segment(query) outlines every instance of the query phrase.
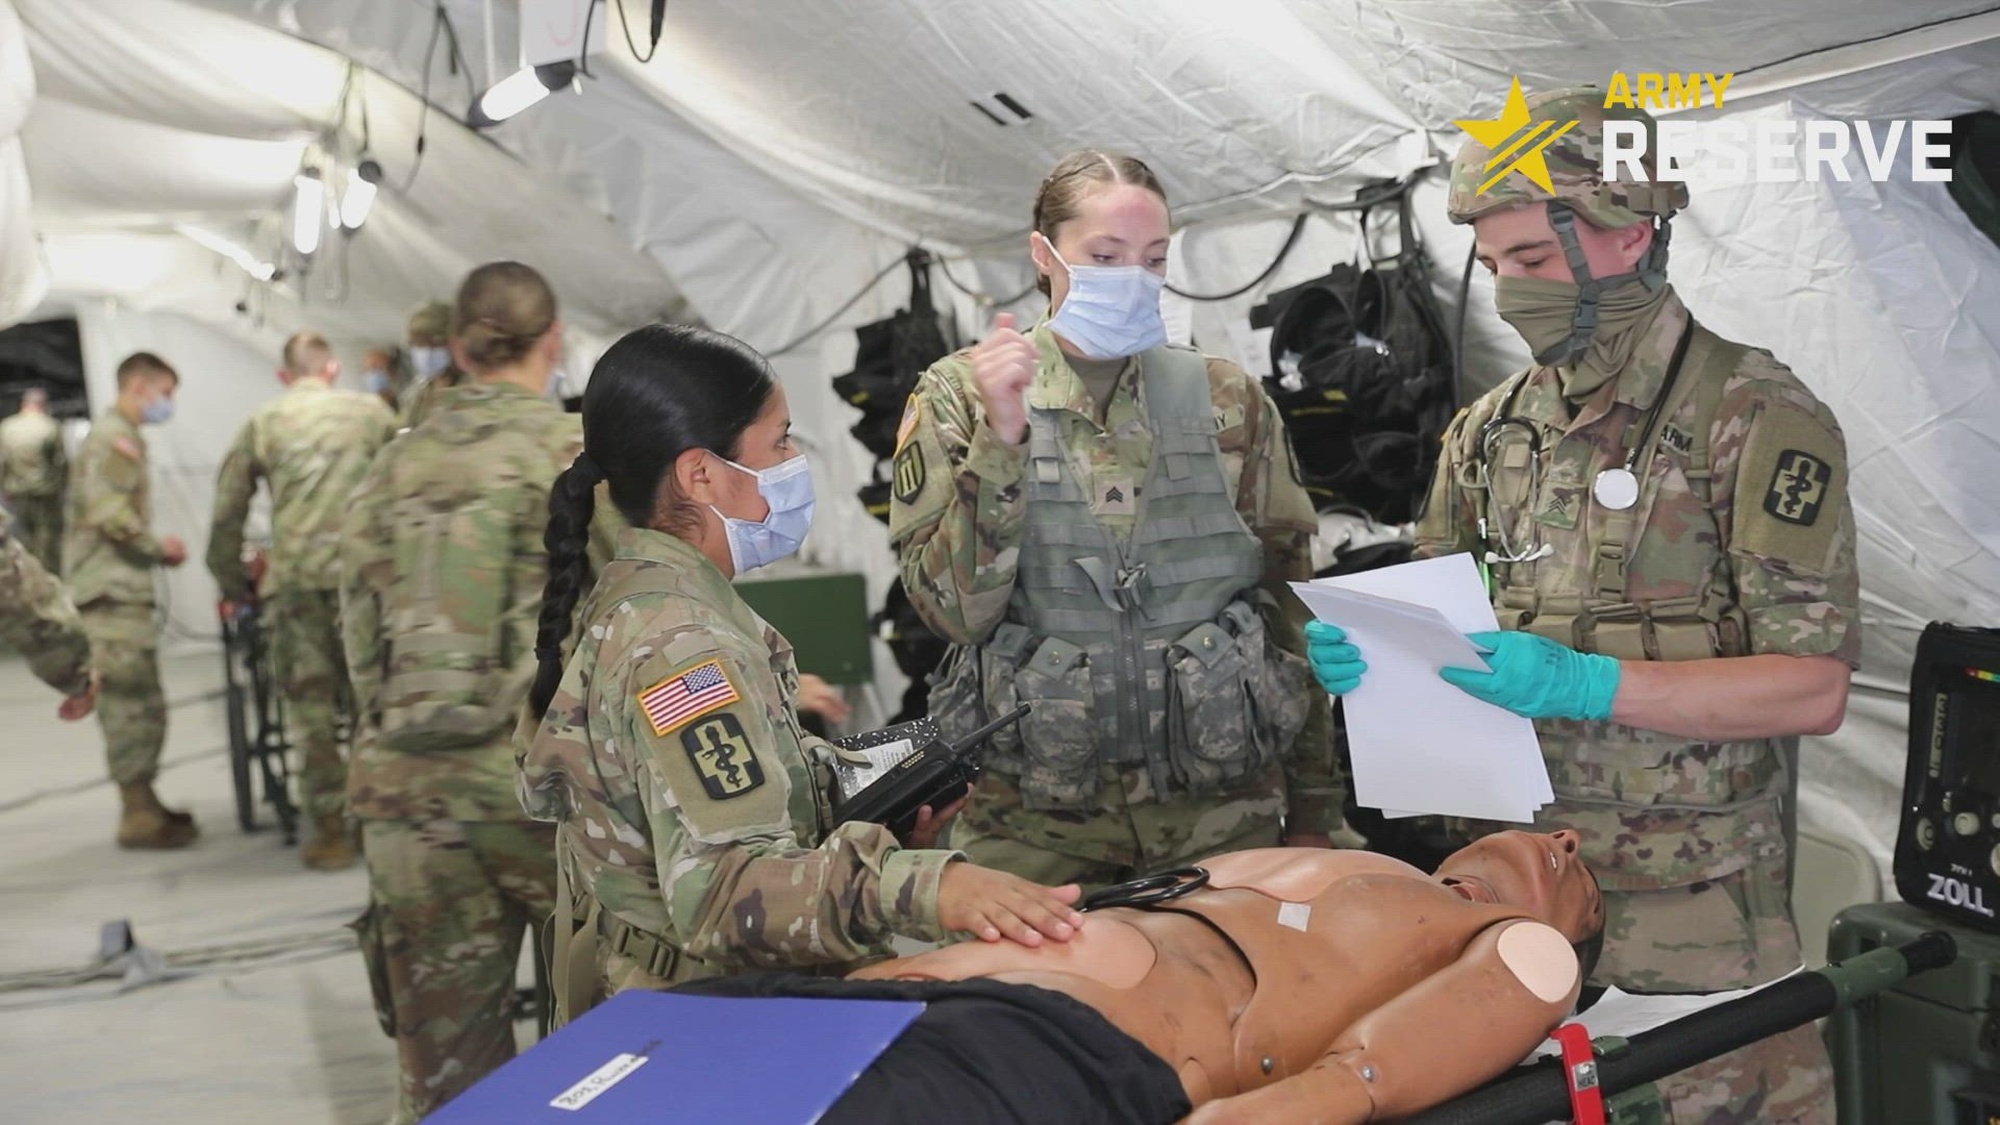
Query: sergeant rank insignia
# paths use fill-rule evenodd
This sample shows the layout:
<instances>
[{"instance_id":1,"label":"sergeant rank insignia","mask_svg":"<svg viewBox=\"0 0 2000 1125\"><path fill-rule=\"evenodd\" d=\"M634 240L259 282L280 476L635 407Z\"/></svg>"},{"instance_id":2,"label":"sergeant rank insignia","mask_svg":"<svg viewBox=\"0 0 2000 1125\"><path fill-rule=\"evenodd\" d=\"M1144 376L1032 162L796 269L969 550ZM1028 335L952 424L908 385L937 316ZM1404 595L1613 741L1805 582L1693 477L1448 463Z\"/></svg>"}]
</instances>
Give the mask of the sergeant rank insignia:
<instances>
[{"instance_id":1,"label":"sergeant rank insignia","mask_svg":"<svg viewBox=\"0 0 2000 1125\"><path fill-rule=\"evenodd\" d=\"M893 463L893 485L895 498L905 504L915 500L922 490L926 480L926 469L922 443L907 444L895 457Z\"/></svg>"},{"instance_id":2,"label":"sergeant rank insignia","mask_svg":"<svg viewBox=\"0 0 2000 1125\"><path fill-rule=\"evenodd\" d=\"M1762 508L1777 519L1800 526L1812 526L1819 515L1832 474L1832 468L1826 461L1796 449L1787 449L1781 453Z\"/></svg>"},{"instance_id":3,"label":"sergeant rank insignia","mask_svg":"<svg viewBox=\"0 0 2000 1125\"><path fill-rule=\"evenodd\" d=\"M738 719L734 714L724 713L704 720L686 729L681 736L682 743L708 796L715 800L726 800L751 792L765 783L765 777Z\"/></svg>"}]
</instances>

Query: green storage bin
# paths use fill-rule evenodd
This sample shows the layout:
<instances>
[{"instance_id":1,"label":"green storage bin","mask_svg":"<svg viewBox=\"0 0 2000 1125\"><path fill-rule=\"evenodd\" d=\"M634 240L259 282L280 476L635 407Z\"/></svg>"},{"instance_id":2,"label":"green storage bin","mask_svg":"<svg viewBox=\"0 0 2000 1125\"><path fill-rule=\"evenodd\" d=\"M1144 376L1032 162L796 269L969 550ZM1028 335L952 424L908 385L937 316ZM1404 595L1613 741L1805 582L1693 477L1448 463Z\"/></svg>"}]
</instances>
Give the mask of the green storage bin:
<instances>
[{"instance_id":1,"label":"green storage bin","mask_svg":"<svg viewBox=\"0 0 2000 1125\"><path fill-rule=\"evenodd\" d=\"M736 582L736 589L748 604L792 643L799 672L817 675L835 685L864 684L873 679L865 577L856 572L782 570L767 577L754 574Z\"/></svg>"},{"instance_id":2,"label":"green storage bin","mask_svg":"<svg viewBox=\"0 0 2000 1125\"><path fill-rule=\"evenodd\" d=\"M1831 1015L1825 1033L1835 1065L1840 1125L1988 1125L2000 1103L2000 936L1973 930L1902 902L1857 905L1840 913L1829 928L1828 957L1835 962L1881 946L1903 945L1930 930L1945 930L1958 944L1958 960L1944 968L1912 977L1893 988Z\"/></svg>"}]
</instances>

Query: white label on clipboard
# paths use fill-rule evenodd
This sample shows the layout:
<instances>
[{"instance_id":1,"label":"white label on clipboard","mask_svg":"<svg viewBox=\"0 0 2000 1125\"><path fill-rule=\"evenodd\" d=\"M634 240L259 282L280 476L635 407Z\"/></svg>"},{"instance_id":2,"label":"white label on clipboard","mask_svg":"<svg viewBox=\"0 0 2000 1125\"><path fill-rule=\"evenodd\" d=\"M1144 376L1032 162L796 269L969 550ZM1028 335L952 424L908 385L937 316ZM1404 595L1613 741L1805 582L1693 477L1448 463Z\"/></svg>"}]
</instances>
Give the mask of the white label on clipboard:
<instances>
[{"instance_id":1,"label":"white label on clipboard","mask_svg":"<svg viewBox=\"0 0 2000 1125\"><path fill-rule=\"evenodd\" d=\"M867 759L867 766L840 761L834 766L842 800L850 799L868 786L888 773L915 751L915 743L909 739L902 739L859 750L850 749L848 753L859 753Z\"/></svg>"}]
</instances>

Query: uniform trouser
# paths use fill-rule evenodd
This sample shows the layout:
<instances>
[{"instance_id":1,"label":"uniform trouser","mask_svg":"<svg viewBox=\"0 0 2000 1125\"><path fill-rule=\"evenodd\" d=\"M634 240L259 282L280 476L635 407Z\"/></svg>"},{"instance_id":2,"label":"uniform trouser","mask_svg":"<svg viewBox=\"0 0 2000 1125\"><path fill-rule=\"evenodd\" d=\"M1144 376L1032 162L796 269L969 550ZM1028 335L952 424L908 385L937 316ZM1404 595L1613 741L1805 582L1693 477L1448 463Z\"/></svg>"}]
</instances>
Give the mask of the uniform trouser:
<instances>
[{"instance_id":1,"label":"uniform trouser","mask_svg":"<svg viewBox=\"0 0 2000 1125\"><path fill-rule=\"evenodd\" d=\"M52 573L61 573L60 549L62 529L63 498L58 495L46 497L17 496L12 499L11 510L14 517L13 534L36 559Z\"/></svg>"},{"instance_id":2,"label":"uniform trouser","mask_svg":"<svg viewBox=\"0 0 2000 1125\"><path fill-rule=\"evenodd\" d=\"M275 595L271 600L270 619L275 673L283 695L288 739L300 752L299 788L302 807L310 819L344 812L347 768L337 737L336 705L347 676L339 626L338 594L334 591L300 591Z\"/></svg>"},{"instance_id":3,"label":"uniform trouser","mask_svg":"<svg viewBox=\"0 0 2000 1125\"><path fill-rule=\"evenodd\" d=\"M1209 794L1157 796L1145 767L1106 766L1095 807L1079 810L1043 811L1026 809L1015 777L988 769L977 782L973 798L950 828L949 846L964 851L972 862L1006 871L1043 884L1083 883L1087 891L1224 852L1280 845L1285 802L1283 772L1278 766L1241 784Z\"/></svg>"},{"instance_id":4,"label":"uniform trouser","mask_svg":"<svg viewBox=\"0 0 2000 1125\"><path fill-rule=\"evenodd\" d=\"M554 826L541 823L367 820L363 825L363 844L370 880L371 906L393 1010L400 1076L397 1123L414 1123L516 1055L513 1021L517 968L524 931L542 924L554 907Z\"/></svg>"},{"instance_id":5,"label":"uniform trouser","mask_svg":"<svg viewBox=\"0 0 2000 1125\"><path fill-rule=\"evenodd\" d=\"M1634 990L1676 991L1719 972L1735 978L1732 983L1704 982L1713 987L1743 986L1776 978L1800 964L1799 942L1788 908L1784 854L1757 859L1749 867L1718 879L1657 892L1606 892L1606 960L1600 963L1599 977ZM1735 1125L1754 1122L1784 1125L1834 1125L1833 1065L1815 1026L1809 1024L1701 1064L1663 1080L1658 1086L1672 1125Z\"/></svg>"},{"instance_id":6,"label":"uniform trouser","mask_svg":"<svg viewBox=\"0 0 2000 1125\"><path fill-rule=\"evenodd\" d=\"M118 785L148 782L155 778L166 733L167 709L159 672L158 640L153 607L150 603L121 603L97 600L80 609L80 619L91 644L94 664L101 681L96 713L104 735L109 776Z\"/></svg>"}]
</instances>

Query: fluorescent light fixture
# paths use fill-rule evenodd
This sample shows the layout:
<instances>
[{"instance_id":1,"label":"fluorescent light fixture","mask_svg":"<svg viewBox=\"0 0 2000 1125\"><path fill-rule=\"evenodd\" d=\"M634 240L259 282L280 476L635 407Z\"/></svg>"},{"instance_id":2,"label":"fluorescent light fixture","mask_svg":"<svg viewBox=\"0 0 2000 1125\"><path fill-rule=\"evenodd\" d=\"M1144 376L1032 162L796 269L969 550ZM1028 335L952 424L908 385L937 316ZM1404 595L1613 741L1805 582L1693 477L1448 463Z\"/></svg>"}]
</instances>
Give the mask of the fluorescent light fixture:
<instances>
[{"instance_id":1,"label":"fluorescent light fixture","mask_svg":"<svg viewBox=\"0 0 2000 1125\"><path fill-rule=\"evenodd\" d=\"M468 112L468 124L475 129L489 127L510 118L542 100L550 93L570 85L575 79L577 64L569 59L532 67L524 67L495 84L475 99Z\"/></svg>"},{"instance_id":2,"label":"fluorescent light fixture","mask_svg":"<svg viewBox=\"0 0 2000 1125\"><path fill-rule=\"evenodd\" d=\"M320 222L326 210L326 187L317 168L308 167L295 177L296 200L293 221L293 246L301 256L309 256L318 249L321 237Z\"/></svg>"},{"instance_id":3,"label":"fluorescent light fixture","mask_svg":"<svg viewBox=\"0 0 2000 1125\"><path fill-rule=\"evenodd\" d=\"M277 270L273 263L261 260L241 245L205 229L191 225L181 224L175 227L176 232L203 247L232 261L260 282L269 282L276 276Z\"/></svg>"},{"instance_id":4,"label":"fluorescent light fixture","mask_svg":"<svg viewBox=\"0 0 2000 1125\"><path fill-rule=\"evenodd\" d=\"M349 231L359 230L367 220L377 193L377 186L383 175L380 163L365 157L348 175L338 214L339 225Z\"/></svg>"}]
</instances>

